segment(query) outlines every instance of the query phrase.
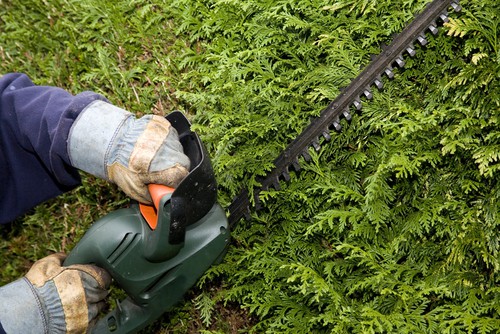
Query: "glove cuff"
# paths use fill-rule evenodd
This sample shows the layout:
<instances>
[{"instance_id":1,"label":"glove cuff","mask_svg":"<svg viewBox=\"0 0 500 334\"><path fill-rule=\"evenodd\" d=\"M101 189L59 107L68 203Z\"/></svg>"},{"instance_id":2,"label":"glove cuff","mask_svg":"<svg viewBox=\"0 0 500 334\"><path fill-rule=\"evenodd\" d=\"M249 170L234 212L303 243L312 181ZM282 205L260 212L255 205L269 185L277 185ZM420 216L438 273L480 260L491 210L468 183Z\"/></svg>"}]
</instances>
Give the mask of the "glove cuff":
<instances>
[{"instance_id":1,"label":"glove cuff","mask_svg":"<svg viewBox=\"0 0 500 334\"><path fill-rule=\"evenodd\" d=\"M72 166L96 176L104 179L109 180L107 173L106 164L108 160L115 138L120 136L123 131L124 125L133 115L129 112L125 110L103 101L94 101L85 108L80 114L71 127L68 139L68 153Z\"/></svg>"},{"instance_id":2,"label":"glove cuff","mask_svg":"<svg viewBox=\"0 0 500 334\"><path fill-rule=\"evenodd\" d=\"M3 327L7 333L64 333L66 327L63 307L55 286L53 283L49 282L40 288L35 288L25 277L0 288L0 318Z\"/></svg>"}]
</instances>

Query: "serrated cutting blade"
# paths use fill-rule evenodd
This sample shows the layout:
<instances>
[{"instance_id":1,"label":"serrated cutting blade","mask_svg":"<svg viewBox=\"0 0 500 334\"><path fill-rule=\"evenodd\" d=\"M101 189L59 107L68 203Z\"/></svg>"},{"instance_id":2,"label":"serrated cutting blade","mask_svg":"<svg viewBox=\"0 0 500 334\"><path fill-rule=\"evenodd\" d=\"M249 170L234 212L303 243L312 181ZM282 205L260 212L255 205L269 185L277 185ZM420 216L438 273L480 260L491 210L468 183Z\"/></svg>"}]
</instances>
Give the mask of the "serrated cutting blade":
<instances>
[{"instance_id":1,"label":"serrated cutting blade","mask_svg":"<svg viewBox=\"0 0 500 334\"><path fill-rule=\"evenodd\" d=\"M243 189L240 193L232 202L229 207L229 222L231 229L241 218L249 216L251 203L260 203L258 196L262 190L267 190L270 186L276 189L280 188L279 181L281 177L286 181L290 180L289 167L299 172L300 168L299 157L303 157L307 161L311 160L309 148L320 149L320 136L330 141L331 137L326 129L340 131L342 127L340 123L341 117L351 120L350 108L353 107L354 111L358 111L362 109L361 97L372 99L372 86L383 89L382 73L390 79L394 77L394 65L400 68L404 67L405 63L403 55L405 53L413 57L417 51L413 43L417 42L424 47L428 42L426 35L427 31L434 35L438 33L438 22L448 22L447 8L451 7L456 13L462 9L457 0L435 0L426 6L424 10L407 25L402 32L395 36L390 45L384 48L380 54L374 57L358 76L321 112L320 116L312 120L308 126L287 146L274 162L274 167L265 177L260 180L261 187L252 191L252 201L248 189Z\"/></svg>"}]
</instances>

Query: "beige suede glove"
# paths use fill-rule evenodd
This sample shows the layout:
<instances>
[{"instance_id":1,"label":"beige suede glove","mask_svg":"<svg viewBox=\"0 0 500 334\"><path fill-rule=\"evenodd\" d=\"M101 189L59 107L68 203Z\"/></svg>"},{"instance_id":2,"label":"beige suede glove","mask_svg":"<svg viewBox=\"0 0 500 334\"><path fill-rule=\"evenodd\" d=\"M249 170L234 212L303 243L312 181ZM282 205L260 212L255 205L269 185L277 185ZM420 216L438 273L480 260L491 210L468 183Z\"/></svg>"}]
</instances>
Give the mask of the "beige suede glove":
<instances>
[{"instance_id":1,"label":"beige suede glove","mask_svg":"<svg viewBox=\"0 0 500 334\"><path fill-rule=\"evenodd\" d=\"M94 101L83 110L72 126L68 140L68 152L73 166L117 184L128 196L141 202L151 204L151 198L147 189L147 185L153 183L176 187L184 177L188 174L190 162L188 157L184 153L176 131L164 117L147 115L137 119L129 112L102 101Z\"/></svg>"},{"instance_id":2,"label":"beige suede glove","mask_svg":"<svg viewBox=\"0 0 500 334\"><path fill-rule=\"evenodd\" d=\"M151 198L146 184L164 184L168 186L175 187L188 173L189 160L183 157L182 147L178 141L176 131L164 117L156 116L151 116L144 125L144 130L140 121L136 121L136 125L139 125L141 133L137 132L137 137L134 137L136 130L130 130L131 137L120 139L124 141L128 140L132 151L126 150L124 142L122 149L116 154L123 154L126 160L117 159L107 166L107 172L110 181L115 183L127 194L131 197L143 203L151 202ZM162 149L170 152L159 153ZM162 157L161 154L170 155Z\"/></svg>"},{"instance_id":3,"label":"beige suede glove","mask_svg":"<svg viewBox=\"0 0 500 334\"><path fill-rule=\"evenodd\" d=\"M90 265L74 265L66 267L62 266L66 255L62 253L57 253L36 261L24 278L9 284L0 289L0 315L2 324L7 333L85 333L94 323L98 314L104 305L104 299L107 295L111 279L110 275L103 269Z\"/></svg>"}]
</instances>

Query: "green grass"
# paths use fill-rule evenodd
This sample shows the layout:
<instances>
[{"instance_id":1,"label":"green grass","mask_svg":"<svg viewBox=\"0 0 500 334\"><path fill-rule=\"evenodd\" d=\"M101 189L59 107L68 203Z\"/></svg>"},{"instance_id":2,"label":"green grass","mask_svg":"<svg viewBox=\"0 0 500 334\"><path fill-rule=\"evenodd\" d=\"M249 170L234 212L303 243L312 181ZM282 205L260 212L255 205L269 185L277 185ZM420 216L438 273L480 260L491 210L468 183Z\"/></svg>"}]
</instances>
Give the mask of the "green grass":
<instances>
[{"instance_id":1,"label":"green grass","mask_svg":"<svg viewBox=\"0 0 500 334\"><path fill-rule=\"evenodd\" d=\"M133 112L139 116L150 113L164 115L174 110L183 110L190 113L174 94L177 89L191 90L191 83L183 81L181 77L186 70L180 68L179 61L190 49L191 43L185 37L176 35L168 4L160 1L153 3L145 1L112 1L103 6L101 1L92 0L78 1L0 1L0 73L21 72L28 74L38 85L55 85L66 89L74 94L87 90L91 90L103 94L113 103ZM75 190L39 206L10 226L1 226L0 250L2 254L0 278L1 285L7 283L23 275L34 261L56 251L69 252L93 222L107 213L128 204L128 200L115 186L91 176L82 174L83 184ZM231 328L244 328L251 323L246 314L237 304L230 307L219 306L220 316L214 318L212 326L205 326L193 302L188 301L143 332L168 333L186 333L212 329L216 331L231 332ZM195 298L196 292L191 292L190 297Z\"/></svg>"},{"instance_id":2,"label":"green grass","mask_svg":"<svg viewBox=\"0 0 500 334\"><path fill-rule=\"evenodd\" d=\"M37 84L59 86L75 94L89 89L103 94L113 103L140 115L148 113L163 115L175 109L184 109L173 93L178 88L181 74L175 59L185 52L187 42L175 35L167 6L160 3L152 5L142 1L112 1L103 6L101 1L0 1L0 73L17 72L27 73ZM20 218L11 226L2 226L0 245L2 256L0 263L3 269L0 273L0 281L4 284L23 275L34 261L56 251L69 252L93 221L113 210L126 205L129 201L116 187L88 175L83 175L83 185L71 192L37 207L29 214ZM189 328L196 330L198 323L189 320L200 318L192 304L188 303L173 317L177 320L171 323L168 317L158 322L151 330L155 332L187 332ZM189 83L184 88L189 89Z\"/></svg>"},{"instance_id":3,"label":"green grass","mask_svg":"<svg viewBox=\"0 0 500 334\"><path fill-rule=\"evenodd\" d=\"M500 10L496 1L461 1L465 12L456 16L414 59L407 59L407 67L353 118L352 123L329 143L281 190L264 193L265 208L233 231L234 243L224 262L208 271L198 286L188 293L185 301L143 332L154 333L234 333L238 332L299 333L494 333L499 326L499 204L500 195L499 166L500 47L498 37ZM91 0L0 0L0 73L26 72L36 83L61 86L74 94L88 89L104 94L110 101L139 115L150 113L163 115L176 108L186 112L209 150L219 184L220 202L226 206L241 187L251 188L281 150L367 63L371 56L430 1L423 0L395 0L379 2L363 0L320 1L154 0L103 1ZM84 174L82 187L41 205L9 227L1 227L0 282L6 283L24 274L33 261L55 251L69 251L93 221L128 202L118 188Z\"/></svg>"}]
</instances>

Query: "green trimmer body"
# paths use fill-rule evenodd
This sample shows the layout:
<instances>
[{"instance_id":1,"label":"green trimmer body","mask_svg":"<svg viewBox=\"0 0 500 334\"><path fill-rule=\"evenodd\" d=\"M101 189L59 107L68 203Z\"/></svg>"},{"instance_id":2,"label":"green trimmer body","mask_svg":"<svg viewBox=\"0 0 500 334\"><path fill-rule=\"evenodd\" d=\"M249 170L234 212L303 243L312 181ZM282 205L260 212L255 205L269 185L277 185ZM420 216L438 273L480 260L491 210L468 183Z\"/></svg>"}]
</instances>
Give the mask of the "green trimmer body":
<instances>
[{"instance_id":1,"label":"green trimmer body","mask_svg":"<svg viewBox=\"0 0 500 334\"><path fill-rule=\"evenodd\" d=\"M96 264L109 272L118 286L126 292L128 298L117 302L117 307L101 318L93 328L91 333L135 333L155 320L177 303L211 265L223 259L229 240L229 229L225 212L217 202L216 185L212 167L205 150L197 134L191 131L189 122L180 111L168 115L167 118L177 130L185 152L191 160L191 169L189 174L173 192L162 195L157 208L157 226L153 230L143 216L138 204L134 203L127 208L117 210L96 221L70 253L64 264Z\"/></svg>"}]
</instances>

